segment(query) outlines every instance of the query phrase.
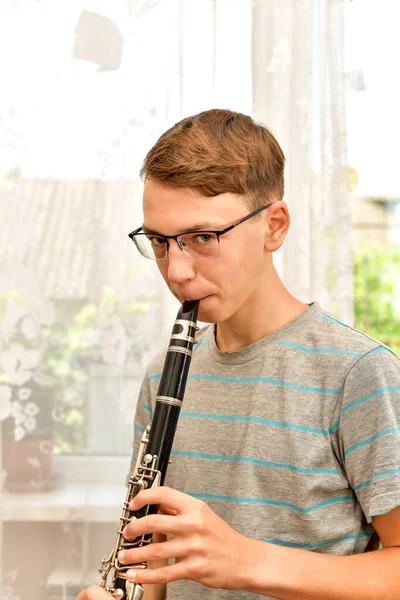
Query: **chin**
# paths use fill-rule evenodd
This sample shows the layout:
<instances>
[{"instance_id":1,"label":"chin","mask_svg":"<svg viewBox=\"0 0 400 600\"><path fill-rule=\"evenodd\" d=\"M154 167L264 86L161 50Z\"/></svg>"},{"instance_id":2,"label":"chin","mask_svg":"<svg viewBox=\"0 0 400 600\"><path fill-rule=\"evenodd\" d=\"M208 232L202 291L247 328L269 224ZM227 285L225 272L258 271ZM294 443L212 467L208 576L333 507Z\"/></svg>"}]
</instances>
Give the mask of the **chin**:
<instances>
[{"instance_id":1,"label":"chin","mask_svg":"<svg viewBox=\"0 0 400 600\"><path fill-rule=\"evenodd\" d=\"M202 309L200 307L198 314L198 318L197 316L198 321L202 322L203 323L215 323L218 321L215 321L213 317L209 312L210 311L202 311Z\"/></svg>"},{"instance_id":2,"label":"chin","mask_svg":"<svg viewBox=\"0 0 400 600\"><path fill-rule=\"evenodd\" d=\"M212 298L207 298L200 300L198 315L198 320L204 323L213 323L218 322L214 319L217 317L217 311L211 306L211 302L208 301Z\"/></svg>"},{"instance_id":3,"label":"chin","mask_svg":"<svg viewBox=\"0 0 400 600\"><path fill-rule=\"evenodd\" d=\"M210 296L200 301L198 316L198 320L207 323L218 323L223 321L227 319L226 310L224 311L218 302L215 296Z\"/></svg>"}]
</instances>

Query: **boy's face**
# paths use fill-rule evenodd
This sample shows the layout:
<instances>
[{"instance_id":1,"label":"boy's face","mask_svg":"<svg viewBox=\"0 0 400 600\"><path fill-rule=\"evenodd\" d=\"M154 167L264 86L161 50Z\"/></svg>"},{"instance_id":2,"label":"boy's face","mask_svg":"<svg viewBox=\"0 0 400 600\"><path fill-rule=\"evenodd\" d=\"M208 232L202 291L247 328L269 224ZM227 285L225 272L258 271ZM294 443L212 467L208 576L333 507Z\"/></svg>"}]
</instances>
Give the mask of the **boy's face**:
<instances>
[{"instance_id":1,"label":"boy's face","mask_svg":"<svg viewBox=\"0 0 400 600\"><path fill-rule=\"evenodd\" d=\"M265 293L266 266L272 262L271 253L265 250L265 238L268 231L267 210L260 214L260 219L250 219L220 237L218 256L197 261L187 257L174 240L169 240L169 251L166 259L157 261L158 268L172 293L181 302L194 299L200 299L199 320L214 323L225 321L244 309L251 309L259 293ZM154 180L146 180L143 199L144 222L142 226L163 235L174 235L196 228L200 223L203 230L221 230L252 212L241 196L229 193L222 194L211 198L204 197L194 190L170 186Z\"/></svg>"}]
</instances>

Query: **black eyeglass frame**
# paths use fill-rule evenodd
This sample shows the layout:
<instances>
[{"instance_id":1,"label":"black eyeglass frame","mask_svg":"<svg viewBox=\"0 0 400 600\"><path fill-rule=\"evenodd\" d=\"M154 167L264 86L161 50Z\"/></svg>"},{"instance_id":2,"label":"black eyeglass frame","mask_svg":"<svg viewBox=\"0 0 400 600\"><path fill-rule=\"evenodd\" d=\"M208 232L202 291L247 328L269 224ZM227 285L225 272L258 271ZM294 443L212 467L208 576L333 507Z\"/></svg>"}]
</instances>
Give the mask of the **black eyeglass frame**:
<instances>
[{"instance_id":1,"label":"black eyeglass frame","mask_svg":"<svg viewBox=\"0 0 400 600\"><path fill-rule=\"evenodd\" d=\"M242 223L255 216L272 205L272 202L258 209L222 230L215 231L211 230L203 230L193 231L189 230L176 235L166 236L159 234L154 234L143 232L141 226L127 235L135 244L134 237L138 235L142 235L146 236L151 235L166 240L166 254L164 258L154 260L164 260L167 258L169 250L169 239L174 239L181 250L184 251L178 242L178 238L184 235L195 233L197 234L212 233L217 236L218 244L220 236L230 231Z\"/></svg>"}]
</instances>

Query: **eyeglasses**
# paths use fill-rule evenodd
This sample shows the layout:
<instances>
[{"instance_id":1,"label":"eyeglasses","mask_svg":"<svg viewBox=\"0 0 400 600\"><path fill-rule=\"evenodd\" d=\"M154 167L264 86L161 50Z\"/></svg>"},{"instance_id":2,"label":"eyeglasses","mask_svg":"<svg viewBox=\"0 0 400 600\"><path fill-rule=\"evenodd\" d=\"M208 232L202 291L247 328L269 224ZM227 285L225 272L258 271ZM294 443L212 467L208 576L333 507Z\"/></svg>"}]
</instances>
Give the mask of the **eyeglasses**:
<instances>
[{"instance_id":1,"label":"eyeglasses","mask_svg":"<svg viewBox=\"0 0 400 600\"><path fill-rule=\"evenodd\" d=\"M169 247L169 240L173 238L186 256L192 259L205 259L212 258L218 255L219 249L219 240L220 236L230 231L242 223L253 217L270 206L271 203L258 209L231 225L220 231L192 231L184 232L178 235L170 236L163 236L158 234L142 231L142 226L128 234L129 238L133 241L140 254L146 258L159 261L167 258Z\"/></svg>"}]
</instances>

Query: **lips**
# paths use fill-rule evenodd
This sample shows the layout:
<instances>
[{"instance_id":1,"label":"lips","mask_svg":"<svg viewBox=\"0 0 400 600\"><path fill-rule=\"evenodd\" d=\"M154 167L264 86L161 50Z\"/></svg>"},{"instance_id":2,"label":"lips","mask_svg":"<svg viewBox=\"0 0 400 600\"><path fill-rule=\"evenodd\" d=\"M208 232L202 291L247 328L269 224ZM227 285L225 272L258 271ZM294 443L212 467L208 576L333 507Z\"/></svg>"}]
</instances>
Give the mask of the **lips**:
<instances>
[{"instance_id":1,"label":"lips","mask_svg":"<svg viewBox=\"0 0 400 600\"><path fill-rule=\"evenodd\" d=\"M200 297L200 298L197 296L190 296L186 297L185 295L184 300L187 301L197 301L195 300L199 301L203 299L205 297Z\"/></svg>"},{"instance_id":2,"label":"lips","mask_svg":"<svg viewBox=\"0 0 400 600\"><path fill-rule=\"evenodd\" d=\"M198 296L200 295L194 296L193 295L187 296L185 295L181 297L179 297L183 299L183 301L187 301L202 300L210 296L210 294L206 294L208 295Z\"/></svg>"}]
</instances>

